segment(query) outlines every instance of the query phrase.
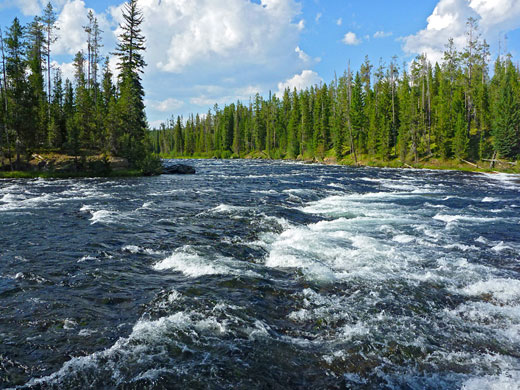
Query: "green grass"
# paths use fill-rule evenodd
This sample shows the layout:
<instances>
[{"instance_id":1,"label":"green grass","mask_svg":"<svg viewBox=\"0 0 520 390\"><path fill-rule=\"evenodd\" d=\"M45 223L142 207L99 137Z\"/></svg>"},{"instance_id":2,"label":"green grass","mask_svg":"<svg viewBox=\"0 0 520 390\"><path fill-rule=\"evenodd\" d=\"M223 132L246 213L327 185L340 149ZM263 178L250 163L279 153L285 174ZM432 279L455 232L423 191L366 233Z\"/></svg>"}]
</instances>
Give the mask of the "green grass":
<instances>
[{"instance_id":1,"label":"green grass","mask_svg":"<svg viewBox=\"0 0 520 390\"><path fill-rule=\"evenodd\" d=\"M42 178L47 179L64 178L110 178L133 177L139 177L144 175L141 170L118 170L116 171L112 171L108 173L99 173L82 171L80 172L41 172L19 171L4 171L0 172L0 179L21 179Z\"/></svg>"}]
</instances>

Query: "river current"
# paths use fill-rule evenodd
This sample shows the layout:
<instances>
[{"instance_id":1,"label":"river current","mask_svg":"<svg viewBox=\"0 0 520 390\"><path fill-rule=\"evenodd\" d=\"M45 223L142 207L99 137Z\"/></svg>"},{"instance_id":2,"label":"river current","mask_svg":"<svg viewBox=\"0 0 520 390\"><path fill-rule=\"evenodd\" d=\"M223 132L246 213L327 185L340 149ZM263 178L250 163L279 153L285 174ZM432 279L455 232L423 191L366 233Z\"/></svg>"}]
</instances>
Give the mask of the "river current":
<instances>
[{"instance_id":1,"label":"river current","mask_svg":"<svg viewBox=\"0 0 520 390\"><path fill-rule=\"evenodd\" d=\"M277 162L205 160L188 162L196 167L197 175L117 179L33 180L0 180L0 388L38 389L520 389L520 177L510 175L339 167Z\"/></svg>"}]
</instances>

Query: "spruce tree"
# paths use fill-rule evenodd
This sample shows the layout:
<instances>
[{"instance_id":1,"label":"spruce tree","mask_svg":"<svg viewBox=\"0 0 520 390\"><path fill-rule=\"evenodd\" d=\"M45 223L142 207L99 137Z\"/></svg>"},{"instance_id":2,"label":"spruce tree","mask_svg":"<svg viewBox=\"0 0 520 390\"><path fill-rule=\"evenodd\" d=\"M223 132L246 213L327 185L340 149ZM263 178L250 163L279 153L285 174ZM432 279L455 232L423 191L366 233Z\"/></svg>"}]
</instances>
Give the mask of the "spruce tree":
<instances>
[{"instance_id":1,"label":"spruce tree","mask_svg":"<svg viewBox=\"0 0 520 390\"><path fill-rule=\"evenodd\" d=\"M500 92L496 103L495 116L493 123L494 145L495 149L501 156L509 158L516 158L520 153L520 100L518 96L519 84L518 80L519 76L510 59L507 59L505 74L500 86Z\"/></svg>"},{"instance_id":2,"label":"spruce tree","mask_svg":"<svg viewBox=\"0 0 520 390\"><path fill-rule=\"evenodd\" d=\"M129 0L125 5L123 11L124 22L120 26L122 33L118 36L119 40L115 54L119 59L118 67L120 71L119 78L119 87L120 95L118 101L118 110L125 128L118 142L116 153L120 151L123 156L127 157L133 165L138 166L146 157L147 152L146 147L147 123L144 108L144 90L141 83L141 74L146 65L143 55L145 48L145 40L140 27L144 19L142 12L137 5L137 0Z\"/></svg>"}]
</instances>

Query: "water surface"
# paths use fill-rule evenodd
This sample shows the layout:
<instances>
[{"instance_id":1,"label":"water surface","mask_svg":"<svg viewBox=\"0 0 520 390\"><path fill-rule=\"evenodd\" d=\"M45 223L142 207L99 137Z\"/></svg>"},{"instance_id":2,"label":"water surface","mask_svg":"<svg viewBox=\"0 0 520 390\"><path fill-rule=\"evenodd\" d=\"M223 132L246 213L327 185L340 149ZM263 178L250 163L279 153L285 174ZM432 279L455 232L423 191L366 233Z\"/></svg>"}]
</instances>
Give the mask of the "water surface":
<instances>
[{"instance_id":1,"label":"water surface","mask_svg":"<svg viewBox=\"0 0 520 390\"><path fill-rule=\"evenodd\" d=\"M0 388L41 389L115 388L126 389L302 389L306 388L355 389L519 389L520 377L520 195L518 177L449 172L333 167L274 162L220 161L193 161L197 175L118 179L0 181Z\"/></svg>"}]
</instances>

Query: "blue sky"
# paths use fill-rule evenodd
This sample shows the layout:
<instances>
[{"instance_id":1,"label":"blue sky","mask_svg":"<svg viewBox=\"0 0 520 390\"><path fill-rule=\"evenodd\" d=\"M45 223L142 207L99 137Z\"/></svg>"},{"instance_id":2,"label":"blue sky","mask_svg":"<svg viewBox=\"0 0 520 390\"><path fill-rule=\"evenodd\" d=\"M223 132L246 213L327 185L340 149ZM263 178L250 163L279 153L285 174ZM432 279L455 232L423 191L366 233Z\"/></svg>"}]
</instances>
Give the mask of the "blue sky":
<instances>
[{"instance_id":1,"label":"blue sky","mask_svg":"<svg viewBox=\"0 0 520 390\"><path fill-rule=\"evenodd\" d=\"M433 62L441 58L444 45L451 36L461 48L465 41L465 22L470 15L479 20L483 37L491 44L492 56L496 57L499 39L507 38L507 48L518 62L520 30L520 0L374 0L370 1L292 0L138 0L145 15L144 32L147 38L147 67L143 82L146 94L147 117L151 125L156 125L172 116L206 112L215 103L222 105L239 99L246 102L256 93L266 95L271 91L278 94L285 86L303 88L324 81L332 81L335 70L339 75L345 70L349 60L354 70L358 69L367 54L376 67L381 58L387 65L395 55L399 64L408 63L418 54L425 53ZM85 25L88 8L94 11L104 32L105 53L112 51L120 19L122 0L51 0L59 15L60 37L55 46L53 58L67 77L72 75L71 61L73 53L85 48L85 36L80 26ZM7 28L16 15L25 23L41 11L47 0L0 0L0 27Z\"/></svg>"}]
</instances>

